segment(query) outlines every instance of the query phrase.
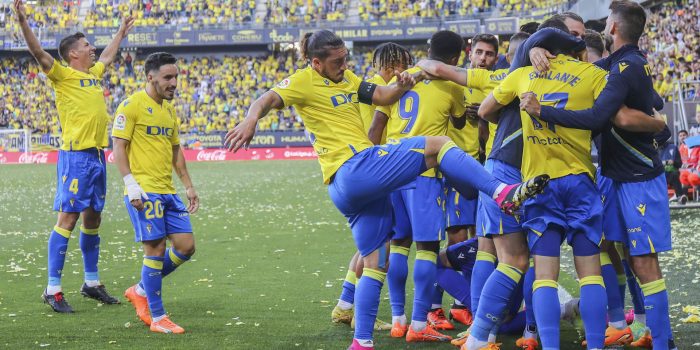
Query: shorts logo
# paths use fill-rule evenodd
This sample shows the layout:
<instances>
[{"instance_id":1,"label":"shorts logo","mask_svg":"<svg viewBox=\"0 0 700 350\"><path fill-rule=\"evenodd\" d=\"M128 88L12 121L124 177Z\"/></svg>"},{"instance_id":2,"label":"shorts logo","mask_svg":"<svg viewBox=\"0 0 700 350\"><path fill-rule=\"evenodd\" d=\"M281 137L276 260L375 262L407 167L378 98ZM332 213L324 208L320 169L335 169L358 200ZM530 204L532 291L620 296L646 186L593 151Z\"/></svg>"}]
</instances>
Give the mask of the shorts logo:
<instances>
[{"instance_id":1,"label":"shorts logo","mask_svg":"<svg viewBox=\"0 0 700 350\"><path fill-rule=\"evenodd\" d=\"M636 247L637 241L636 240L632 240L632 244L635 249Z\"/></svg>"},{"instance_id":2,"label":"shorts logo","mask_svg":"<svg viewBox=\"0 0 700 350\"><path fill-rule=\"evenodd\" d=\"M126 118L123 114L119 114L115 119L114 124L114 129L119 130L124 130L126 125Z\"/></svg>"},{"instance_id":3,"label":"shorts logo","mask_svg":"<svg viewBox=\"0 0 700 350\"><path fill-rule=\"evenodd\" d=\"M62 178L62 182L65 183L67 178L68 177L64 175Z\"/></svg>"},{"instance_id":4,"label":"shorts logo","mask_svg":"<svg viewBox=\"0 0 700 350\"><path fill-rule=\"evenodd\" d=\"M74 206L74 202L75 200L74 199L70 199L69 201L71 206Z\"/></svg>"},{"instance_id":5,"label":"shorts logo","mask_svg":"<svg viewBox=\"0 0 700 350\"><path fill-rule=\"evenodd\" d=\"M380 149L377 152L378 156L381 157L382 157L388 154L388 152L386 150Z\"/></svg>"},{"instance_id":6,"label":"shorts logo","mask_svg":"<svg viewBox=\"0 0 700 350\"><path fill-rule=\"evenodd\" d=\"M290 84L290 80L287 78L278 83L277 86L279 88L287 88Z\"/></svg>"},{"instance_id":7,"label":"shorts logo","mask_svg":"<svg viewBox=\"0 0 700 350\"><path fill-rule=\"evenodd\" d=\"M151 224L147 224L146 227L147 230L150 234L152 230L152 226Z\"/></svg>"},{"instance_id":8,"label":"shorts logo","mask_svg":"<svg viewBox=\"0 0 700 350\"><path fill-rule=\"evenodd\" d=\"M466 258L464 254L465 253L461 253L458 255L458 259L464 259Z\"/></svg>"},{"instance_id":9,"label":"shorts logo","mask_svg":"<svg viewBox=\"0 0 700 350\"><path fill-rule=\"evenodd\" d=\"M646 204L639 204L636 209L637 209L642 216L645 216L646 208Z\"/></svg>"}]
</instances>

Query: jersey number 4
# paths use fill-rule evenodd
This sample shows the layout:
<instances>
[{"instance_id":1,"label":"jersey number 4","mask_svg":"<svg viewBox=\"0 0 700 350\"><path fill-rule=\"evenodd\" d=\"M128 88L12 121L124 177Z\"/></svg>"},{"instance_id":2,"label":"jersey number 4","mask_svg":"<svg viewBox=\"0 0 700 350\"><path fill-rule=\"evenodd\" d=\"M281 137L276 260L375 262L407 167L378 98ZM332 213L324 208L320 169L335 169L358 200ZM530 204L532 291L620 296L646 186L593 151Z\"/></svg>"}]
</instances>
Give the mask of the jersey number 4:
<instances>
[{"instance_id":1,"label":"jersey number 4","mask_svg":"<svg viewBox=\"0 0 700 350\"><path fill-rule=\"evenodd\" d=\"M551 93L543 94L541 98L540 97L540 102L546 103L549 105L553 104L553 107L559 109L564 109L568 102L569 94L564 92L558 92L556 93ZM535 129L538 130L544 129L541 123L536 117L531 117ZM554 123L546 122L547 128L556 133L556 128Z\"/></svg>"},{"instance_id":2,"label":"jersey number 4","mask_svg":"<svg viewBox=\"0 0 700 350\"><path fill-rule=\"evenodd\" d=\"M416 92L412 91L407 91L401 98L399 102L399 108L398 112L401 119L408 120L408 122L403 131L400 132L403 134L408 134L413 127L418 116L419 96Z\"/></svg>"}]
</instances>

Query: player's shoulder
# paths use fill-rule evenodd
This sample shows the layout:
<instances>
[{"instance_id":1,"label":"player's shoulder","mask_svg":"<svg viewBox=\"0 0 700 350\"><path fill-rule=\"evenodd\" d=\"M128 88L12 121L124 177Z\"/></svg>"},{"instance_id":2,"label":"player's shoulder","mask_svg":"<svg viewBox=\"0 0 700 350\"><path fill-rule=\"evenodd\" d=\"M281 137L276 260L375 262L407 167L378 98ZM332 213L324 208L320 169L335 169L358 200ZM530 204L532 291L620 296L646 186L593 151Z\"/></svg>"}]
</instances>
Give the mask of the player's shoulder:
<instances>
[{"instance_id":1,"label":"player's shoulder","mask_svg":"<svg viewBox=\"0 0 700 350\"><path fill-rule=\"evenodd\" d=\"M118 110L124 112L131 112L137 110L139 105L143 102L143 98L144 92L142 91L138 91L129 96L121 102L118 106Z\"/></svg>"},{"instance_id":2,"label":"player's shoulder","mask_svg":"<svg viewBox=\"0 0 700 350\"><path fill-rule=\"evenodd\" d=\"M313 69L308 65L307 67L298 69L293 73L289 76L278 83L275 87L279 89L283 89L292 88L297 84L308 82L312 80L312 73Z\"/></svg>"}]
</instances>

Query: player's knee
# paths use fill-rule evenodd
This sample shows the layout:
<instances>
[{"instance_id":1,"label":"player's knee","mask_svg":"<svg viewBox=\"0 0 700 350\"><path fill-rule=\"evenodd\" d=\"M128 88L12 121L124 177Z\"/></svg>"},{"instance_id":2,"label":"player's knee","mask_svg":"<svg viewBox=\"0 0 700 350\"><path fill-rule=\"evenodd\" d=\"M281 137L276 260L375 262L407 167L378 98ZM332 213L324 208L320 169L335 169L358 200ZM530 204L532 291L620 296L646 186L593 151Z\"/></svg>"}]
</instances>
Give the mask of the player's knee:
<instances>
[{"instance_id":1,"label":"player's knee","mask_svg":"<svg viewBox=\"0 0 700 350\"><path fill-rule=\"evenodd\" d=\"M451 140L448 136L426 136L425 153L426 156L437 156L443 146Z\"/></svg>"},{"instance_id":2,"label":"player's knee","mask_svg":"<svg viewBox=\"0 0 700 350\"><path fill-rule=\"evenodd\" d=\"M437 254L439 250L439 246L440 242L436 241L434 242L430 241L432 242L416 242L416 249L419 250L427 251L432 252Z\"/></svg>"},{"instance_id":3,"label":"player's knee","mask_svg":"<svg viewBox=\"0 0 700 350\"><path fill-rule=\"evenodd\" d=\"M57 225L59 227L66 230L73 231L76 225L79 218L79 213L60 212L58 216Z\"/></svg>"}]
</instances>

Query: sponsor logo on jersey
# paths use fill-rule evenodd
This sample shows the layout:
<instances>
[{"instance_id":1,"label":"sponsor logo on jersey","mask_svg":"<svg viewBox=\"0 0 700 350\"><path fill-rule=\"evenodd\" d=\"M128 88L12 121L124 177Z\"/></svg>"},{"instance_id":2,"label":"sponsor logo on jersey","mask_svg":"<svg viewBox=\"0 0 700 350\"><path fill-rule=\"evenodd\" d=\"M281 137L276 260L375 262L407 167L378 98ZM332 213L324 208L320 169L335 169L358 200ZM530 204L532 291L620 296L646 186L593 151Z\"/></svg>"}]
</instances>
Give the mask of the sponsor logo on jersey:
<instances>
[{"instance_id":1,"label":"sponsor logo on jersey","mask_svg":"<svg viewBox=\"0 0 700 350\"><path fill-rule=\"evenodd\" d=\"M169 137L173 136L174 130L173 128L162 127L158 126L147 126L146 128L146 132L148 135L157 136L165 136Z\"/></svg>"},{"instance_id":2,"label":"sponsor logo on jersey","mask_svg":"<svg viewBox=\"0 0 700 350\"><path fill-rule=\"evenodd\" d=\"M356 93L350 93L348 94L341 94L335 95L330 97L332 103L334 107L336 107L349 103L359 103L359 101Z\"/></svg>"}]
</instances>

